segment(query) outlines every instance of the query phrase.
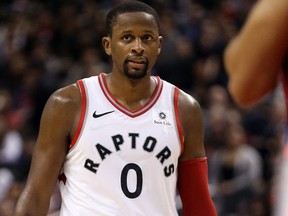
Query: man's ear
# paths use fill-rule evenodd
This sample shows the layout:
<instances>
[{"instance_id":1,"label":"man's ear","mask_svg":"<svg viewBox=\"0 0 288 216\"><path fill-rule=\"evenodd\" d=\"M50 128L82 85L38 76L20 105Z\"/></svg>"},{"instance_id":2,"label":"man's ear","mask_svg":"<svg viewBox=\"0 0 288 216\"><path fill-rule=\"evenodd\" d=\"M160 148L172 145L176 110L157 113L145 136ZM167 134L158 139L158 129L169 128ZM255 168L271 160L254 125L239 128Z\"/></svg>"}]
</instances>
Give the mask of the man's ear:
<instances>
[{"instance_id":1,"label":"man's ear","mask_svg":"<svg viewBox=\"0 0 288 216\"><path fill-rule=\"evenodd\" d=\"M108 35L107 37L103 37L102 40L102 44L107 55L111 56L111 45L110 47L111 41L111 39Z\"/></svg>"},{"instance_id":2,"label":"man's ear","mask_svg":"<svg viewBox=\"0 0 288 216\"><path fill-rule=\"evenodd\" d=\"M161 48L163 40L163 37L161 36L159 36L159 43L158 52L158 56L161 52Z\"/></svg>"}]
</instances>

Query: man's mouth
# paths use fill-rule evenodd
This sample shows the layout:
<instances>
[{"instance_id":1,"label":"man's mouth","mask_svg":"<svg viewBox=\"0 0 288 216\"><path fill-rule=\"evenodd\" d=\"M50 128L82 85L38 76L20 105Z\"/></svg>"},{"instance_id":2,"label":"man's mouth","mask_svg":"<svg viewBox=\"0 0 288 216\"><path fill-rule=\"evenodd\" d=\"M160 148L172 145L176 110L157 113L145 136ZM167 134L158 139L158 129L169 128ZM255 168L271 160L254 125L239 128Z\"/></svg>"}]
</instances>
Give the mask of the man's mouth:
<instances>
[{"instance_id":1,"label":"man's mouth","mask_svg":"<svg viewBox=\"0 0 288 216\"><path fill-rule=\"evenodd\" d=\"M145 60L147 59L140 57L142 58L132 58L128 59L128 63L131 67L135 68L134 67L138 68L139 67L143 67L143 65L145 65L147 61Z\"/></svg>"},{"instance_id":2,"label":"man's mouth","mask_svg":"<svg viewBox=\"0 0 288 216\"><path fill-rule=\"evenodd\" d=\"M142 67L145 63L144 62L140 62L130 61L128 63L131 67L135 68Z\"/></svg>"}]
</instances>

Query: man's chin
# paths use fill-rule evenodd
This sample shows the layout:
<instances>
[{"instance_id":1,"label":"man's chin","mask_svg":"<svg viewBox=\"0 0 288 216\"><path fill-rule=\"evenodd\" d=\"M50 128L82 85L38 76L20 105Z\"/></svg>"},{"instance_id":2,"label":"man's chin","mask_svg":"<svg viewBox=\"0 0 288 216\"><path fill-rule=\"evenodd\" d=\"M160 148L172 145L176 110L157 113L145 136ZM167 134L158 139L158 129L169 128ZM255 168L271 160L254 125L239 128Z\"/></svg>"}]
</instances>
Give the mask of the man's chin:
<instances>
[{"instance_id":1,"label":"man's chin","mask_svg":"<svg viewBox=\"0 0 288 216\"><path fill-rule=\"evenodd\" d=\"M147 72L148 71L125 71L125 75L130 79L134 80L138 80L144 78L146 76Z\"/></svg>"}]
</instances>

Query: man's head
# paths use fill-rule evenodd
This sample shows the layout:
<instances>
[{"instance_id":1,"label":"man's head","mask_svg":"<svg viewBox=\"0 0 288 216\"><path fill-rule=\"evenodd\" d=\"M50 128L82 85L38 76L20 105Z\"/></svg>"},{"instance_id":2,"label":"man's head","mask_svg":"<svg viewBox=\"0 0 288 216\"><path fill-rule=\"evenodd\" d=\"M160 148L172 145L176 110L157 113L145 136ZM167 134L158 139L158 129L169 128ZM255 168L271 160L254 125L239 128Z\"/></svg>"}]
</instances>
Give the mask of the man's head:
<instances>
[{"instance_id":1,"label":"man's head","mask_svg":"<svg viewBox=\"0 0 288 216\"><path fill-rule=\"evenodd\" d=\"M109 12L106 19L106 26L108 35L102 39L102 42L106 53L111 56L113 61L112 72L124 74L130 79L134 79L135 80L140 79L146 76L147 72L151 70L155 63L158 55L161 49L162 38L159 34L159 19L156 11L149 6L141 2L135 1L128 1L130 2L125 2L118 5Z\"/></svg>"},{"instance_id":2,"label":"man's head","mask_svg":"<svg viewBox=\"0 0 288 216\"><path fill-rule=\"evenodd\" d=\"M147 13L153 16L156 24L157 24L158 30L160 30L160 22L158 14L153 8L146 4L142 2L140 2L136 0L132 1L127 1L120 4L116 6L111 10L109 12L106 17L106 29L107 35L111 37L113 28L116 24L118 15L126 13L138 12L142 12Z\"/></svg>"}]
</instances>

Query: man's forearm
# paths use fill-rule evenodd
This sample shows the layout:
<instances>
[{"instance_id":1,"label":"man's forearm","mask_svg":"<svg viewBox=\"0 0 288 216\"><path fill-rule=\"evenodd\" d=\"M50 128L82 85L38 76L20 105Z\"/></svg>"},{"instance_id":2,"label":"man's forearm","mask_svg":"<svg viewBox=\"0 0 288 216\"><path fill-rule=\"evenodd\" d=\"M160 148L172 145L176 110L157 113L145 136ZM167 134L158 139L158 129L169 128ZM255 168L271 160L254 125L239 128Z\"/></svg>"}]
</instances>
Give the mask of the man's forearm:
<instances>
[{"instance_id":1,"label":"man's forearm","mask_svg":"<svg viewBox=\"0 0 288 216\"><path fill-rule=\"evenodd\" d=\"M22 194L19 198L13 216L47 216L47 215L49 208L49 200L47 201L43 201L43 199L36 198L36 196L26 194Z\"/></svg>"}]
</instances>

